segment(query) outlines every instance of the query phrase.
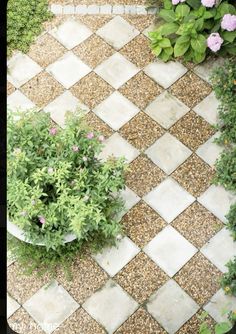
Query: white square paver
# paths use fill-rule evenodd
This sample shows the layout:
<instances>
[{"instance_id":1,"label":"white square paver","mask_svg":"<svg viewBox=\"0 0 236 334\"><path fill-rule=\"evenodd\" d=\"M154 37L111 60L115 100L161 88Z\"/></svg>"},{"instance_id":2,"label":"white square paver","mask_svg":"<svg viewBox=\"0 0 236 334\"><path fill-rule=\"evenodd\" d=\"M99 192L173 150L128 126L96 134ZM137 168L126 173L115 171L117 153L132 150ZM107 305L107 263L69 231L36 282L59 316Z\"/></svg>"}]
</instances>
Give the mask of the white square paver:
<instances>
[{"instance_id":1,"label":"white square paver","mask_svg":"<svg viewBox=\"0 0 236 334\"><path fill-rule=\"evenodd\" d=\"M97 30L96 34L103 38L103 39L113 47L118 50L130 41L139 34L139 31L120 16L115 16L115 17L102 27L101 28Z\"/></svg>"},{"instance_id":2,"label":"white square paver","mask_svg":"<svg viewBox=\"0 0 236 334\"><path fill-rule=\"evenodd\" d=\"M192 154L191 150L189 149L172 135L168 133L166 133L160 138L151 146L145 152L150 159L167 174L170 174L181 164Z\"/></svg>"},{"instance_id":3,"label":"white square paver","mask_svg":"<svg viewBox=\"0 0 236 334\"><path fill-rule=\"evenodd\" d=\"M216 161L220 155L223 151L223 147L215 143L214 140L219 137L219 133L217 133L214 135L203 144L199 146L199 147L196 152L199 157L200 157L207 163L211 166L213 167Z\"/></svg>"},{"instance_id":4,"label":"white square paver","mask_svg":"<svg viewBox=\"0 0 236 334\"><path fill-rule=\"evenodd\" d=\"M123 209L119 212L116 218L119 220L136 204L140 201L140 198L136 193L126 186L124 190L122 190L119 194L123 201L124 201L124 205Z\"/></svg>"},{"instance_id":5,"label":"white square paver","mask_svg":"<svg viewBox=\"0 0 236 334\"><path fill-rule=\"evenodd\" d=\"M231 205L235 202L236 198L236 196L231 193L227 191L221 186L219 186L211 185L198 199L198 201L210 211L218 218L223 222L226 223L226 220L225 215L227 214L229 210Z\"/></svg>"},{"instance_id":6,"label":"white square paver","mask_svg":"<svg viewBox=\"0 0 236 334\"><path fill-rule=\"evenodd\" d=\"M94 111L97 115L111 127L115 130L117 130L121 127L139 112L139 109L131 102L121 94L117 91L116 91L112 94L95 108Z\"/></svg>"},{"instance_id":7,"label":"white square paver","mask_svg":"<svg viewBox=\"0 0 236 334\"><path fill-rule=\"evenodd\" d=\"M136 74L137 74L139 70L134 64L129 61L119 53L115 53L110 57L102 63L95 68L94 72L95 72L111 85L116 89L117 89L121 86L132 77Z\"/></svg>"},{"instance_id":8,"label":"white square paver","mask_svg":"<svg viewBox=\"0 0 236 334\"><path fill-rule=\"evenodd\" d=\"M129 163L135 159L139 154L139 151L130 144L117 133L114 133L113 135L106 140L105 145L102 151L99 155L98 158L103 159L101 160L106 160L108 157L113 156L117 158L121 157L125 157L126 158L126 162Z\"/></svg>"},{"instance_id":9,"label":"white square paver","mask_svg":"<svg viewBox=\"0 0 236 334\"><path fill-rule=\"evenodd\" d=\"M7 295L7 318L11 317L20 307L20 306L8 293Z\"/></svg>"},{"instance_id":10,"label":"white square paver","mask_svg":"<svg viewBox=\"0 0 236 334\"><path fill-rule=\"evenodd\" d=\"M227 318L227 314L223 314L225 310L230 311L235 311L236 307L236 298L233 296L225 295L225 292L221 289L215 293L208 304L207 305L203 307L210 315L215 321L220 322L224 322L228 320Z\"/></svg>"},{"instance_id":11,"label":"white square paver","mask_svg":"<svg viewBox=\"0 0 236 334\"><path fill-rule=\"evenodd\" d=\"M193 299L173 280L169 280L168 282L163 285L160 289L151 296L147 304L147 309L160 324L164 327L168 334L172 334L176 333L178 329L196 313L199 307Z\"/></svg>"},{"instance_id":12,"label":"white square paver","mask_svg":"<svg viewBox=\"0 0 236 334\"><path fill-rule=\"evenodd\" d=\"M196 106L193 109L197 114L201 116L209 123L213 125L216 125L218 122L218 114L217 109L219 105L219 101L216 98L214 92L213 92L209 95Z\"/></svg>"},{"instance_id":13,"label":"white square paver","mask_svg":"<svg viewBox=\"0 0 236 334\"><path fill-rule=\"evenodd\" d=\"M143 197L144 201L148 204L165 220L169 223L174 219L190 205L194 202L195 198L191 195L185 190L174 180L170 176L159 185L146 195Z\"/></svg>"},{"instance_id":14,"label":"white square paver","mask_svg":"<svg viewBox=\"0 0 236 334\"><path fill-rule=\"evenodd\" d=\"M17 90L11 94L11 95L7 97L7 106L10 111L17 111L31 109L35 107L35 104L28 98L22 93L18 90Z\"/></svg>"},{"instance_id":15,"label":"white square paver","mask_svg":"<svg viewBox=\"0 0 236 334\"><path fill-rule=\"evenodd\" d=\"M144 252L161 268L171 277L175 275L184 265L198 250L178 232L171 226L169 225L156 235L143 249Z\"/></svg>"},{"instance_id":16,"label":"white square paver","mask_svg":"<svg viewBox=\"0 0 236 334\"><path fill-rule=\"evenodd\" d=\"M46 70L55 77L55 79L59 81L64 87L68 89L72 86L78 81L90 72L91 72L91 68L84 63L76 56L71 52L69 52L52 64L48 66Z\"/></svg>"},{"instance_id":17,"label":"white square paver","mask_svg":"<svg viewBox=\"0 0 236 334\"><path fill-rule=\"evenodd\" d=\"M165 63L160 60L156 60L156 61L148 65L144 68L144 72L150 77L163 87L166 88L170 87L170 86L187 72L187 68L186 68L180 63L176 61L170 61L166 63Z\"/></svg>"},{"instance_id":18,"label":"white square paver","mask_svg":"<svg viewBox=\"0 0 236 334\"><path fill-rule=\"evenodd\" d=\"M228 261L234 257L232 256L236 256L236 243L234 242L230 233L226 228L224 228L214 236L201 248L201 252L219 269L223 272L225 272L229 269L225 266Z\"/></svg>"},{"instance_id":19,"label":"white square paver","mask_svg":"<svg viewBox=\"0 0 236 334\"><path fill-rule=\"evenodd\" d=\"M53 281L49 286L43 287L35 294L28 300L22 305L30 315L41 327L47 334L51 334L57 327L73 313L78 309L79 305L69 294L66 290L55 281Z\"/></svg>"},{"instance_id":20,"label":"white square paver","mask_svg":"<svg viewBox=\"0 0 236 334\"><path fill-rule=\"evenodd\" d=\"M104 326L108 334L112 334L130 315L134 313L138 306L137 302L132 298L116 283L111 280L109 280L104 287L100 290L96 292L89 298L86 301L83 305L83 308L96 320Z\"/></svg>"},{"instance_id":21,"label":"white square paver","mask_svg":"<svg viewBox=\"0 0 236 334\"><path fill-rule=\"evenodd\" d=\"M69 19L59 26L50 31L50 34L55 38L68 49L72 49L73 48L85 40L92 35L92 31L89 28L79 21L76 21L72 19Z\"/></svg>"},{"instance_id":22,"label":"white square paver","mask_svg":"<svg viewBox=\"0 0 236 334\"><path fill-rule=\"evenodd\" d=\"M223 65L224 61L224 58L220 57L216 59L210 59L201 64L196 66L193 70L197 75L203 79L208 82L210 82L210 76L212 72L212 70L218 67Z\"/></svg>"},{"instance_id":23,"label":"white square paver","mask_svg":"<svg viewBox=\"0 0 236 334\"><path fill-rule=\"evenodd\" d=\"M89 110L89 108L80 102L77 98L72 95L70 91L65 91L63 94L58 97L44 108L44 112L49 112L52 119L59 125L63 128L65 128L65 116L67 111L71 112L75 112L76 110L80 110L85 112L86 114Z\"/></svg>"},{"instance_id":24,"label":"white square paver","mask_svg":"<svg viewBox=\"0 0 236 334\"><path fill-rule=\"evenodd\" d=\"M103 249L102 252L95 255L93 257L104 270L112 277L114 276L129 262L138 254L140 250L128 237L124 237L123 239L118 241L116 246L111 247Z\"/></svg>"},{"instance_id":25,"label":"white square paver","mask_svg":"<svg viewBox=\"0 0 236 334\"><path fill-rule=\"evenodd\" d=\"M147 114L160 124L160 125L166 129L168 129L177 121L189 111L190 109L184 104L182 102L166 91L165 91L157 97L154 101L149 104L145 111Z\"/></svg>"},{"instance_id":26,"label":"white square paver","mask_svg":"<svg viewBox=\"0 0 236 334\"><path fill-rule=\"evenodd\" d=\"M8 61L7 65L8 69L7 80L11 83L17 88L18 88L24 84L39 73L42 69L39 65L26 55L20 52L18 52Z\"/></svg>"}]
</instances>

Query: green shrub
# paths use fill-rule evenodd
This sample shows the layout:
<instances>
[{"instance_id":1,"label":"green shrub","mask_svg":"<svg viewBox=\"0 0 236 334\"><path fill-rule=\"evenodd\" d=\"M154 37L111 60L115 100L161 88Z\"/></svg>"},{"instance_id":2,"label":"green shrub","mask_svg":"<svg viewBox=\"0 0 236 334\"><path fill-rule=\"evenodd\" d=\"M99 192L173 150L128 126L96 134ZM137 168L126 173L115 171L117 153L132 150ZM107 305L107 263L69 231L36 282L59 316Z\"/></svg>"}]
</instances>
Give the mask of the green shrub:
<instances>
[{"instance_id":1,"label":"green shrub","mask_svg":"<svg viewBox=\"0 0 236 334\"><path fill-rule=\"evenodd\" d=\"M28 51L30 45L35 39L42 31L42 23L52 17L52 13L48 11L48 0L9 0L7 7L7 53L9 57L14 50L19 50L25 53Z\"/></svg>"},{"instance_id":2,"label":"green shrub","mask_svg":"<svg viewBox=\"0 0 236 334\"><path fill-rule=\"evenodd\" d=\"M236 257L235 255L234 259L229 261L226 265L228 269L228 272L224 274L222 279L221 280L221 286L224 290L226 294L232 295L236 296Z\"/></svg>"},{"instance_id":3,"label":"green shrub","mask_svg":"<svg viewBox=\"0 0 236 334\"><path fill-rule=\"evenodd\" d=\"M223 186L226 190L232 191L236 191L236 147L235 147L231 149L224 150L221 154L215 165L216 173L214 178L213 181L215 184L219 184Z\"/></svg>"},{"instance_id":4,"label":"green shrub","mask_svg":"<svg viewBox=\"0 0 236 334\"><path fill-rule=\"evenodd\" d=\"M201 0L187 0L183 3L177 0L163 0L163 7L157 15L163 19L163 24L158 27L157 30L149 33L151 40L151 47L155 55L165 62L173 58L179 57L183 57L185 61L192 61L195 63L200 63L212 52L221 55L229 54L236 55L236 48L234 42L236 35L236 31L229 31L222 28L221 24L225 14L236 15L236 9L232 1L226 1L224 0L210 8L201 4Z\"/></svg>"},{"instance_id":5,"label":"green shrub","mask_svg":"<svg viewBox=\"0 0 236 334\"><path fill-rule=\"evenodd\" d=\"M236 241L236 203L232 205L231 206L229 212L226 217L227 219L227 227L231 232L232 238L233 236L234 241Z\"/></svg>"},{"instance_id":6,"label":"green shrub","mask_svg":"<svg viewBox=\"0 0 236 334\"><path fill-rule=\"evenodd\" d=\"M82 116L78 113L69 113L67 117L66 126L63 130L52 124L48 113L27 111L17 115L20 119L16 120L14 113L8 113L8 201L8 213L10 221L22 228L27 238L34 243L44 242L47 250L60 248L63 244L65 234L72 233L76 235L78 242L86 241L98 233L107 239L116 237L121 229L116 217L123 204L118 195L119 191L125 187L124 175L126 167L123 159L110 159L105 162L100 161L97 157L103 146L102 142L104 138L96 132L92 133L84 123Z\"/></svg>"}]
</instances>

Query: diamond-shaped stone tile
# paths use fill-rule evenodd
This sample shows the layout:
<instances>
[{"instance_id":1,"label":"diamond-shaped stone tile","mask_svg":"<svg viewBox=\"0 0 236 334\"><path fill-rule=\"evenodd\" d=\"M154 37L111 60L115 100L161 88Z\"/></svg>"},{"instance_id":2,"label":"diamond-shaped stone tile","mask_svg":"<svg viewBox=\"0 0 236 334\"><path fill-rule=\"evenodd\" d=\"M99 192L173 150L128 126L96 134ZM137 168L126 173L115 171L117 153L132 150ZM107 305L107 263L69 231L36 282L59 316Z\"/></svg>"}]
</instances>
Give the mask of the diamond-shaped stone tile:
<instances>
[{"instance_id":1,"label":"diamond-shaped stone tile","mask_svg":"<svg viewBox=\"0 0 236 334\"><path fill-rule=\"evenodd\" d=\"M236 252L236 245L231 236L229 231L225 228L223 228L223 229L210 239L208 243L204 245L201 249L201 251L204 255L206 257L220 270L223 272L225 272L229 269L225 266L227 262L235 256Z\"/></svg>"},{"instance_id":2,"label":"diamond-shaped stone tile","mask_svg":"<svg viewBox=\"0 0 236 334\"><path fill-rule=\"evenodd\" d=\"M176 82L174 83L170 89L170 92L190 108L194 107L198 104L207 96L211 93L211 86L201 79L198 76L191 72L189 72L186 74Z\"/></svg>"},{"instance_id":3,"label":"diamond-shaped stone tile","mask_svg":"<svg viewBox=\"0 0 236 334\"><path fill-rule=\"evenodd\" d=\"M66 112L74 112L77 110L81 110L85 112L89 112L89 108L83 104L78 101L78 99L71 94L70 91L65 91L63 94L58 97L43 109L45 112L49 112L52 119L59 125L63 128L65 127L65 122Z\"/></svg>"},{"instance_id":4,"label":"diamond-shaped stone tile","mask_svg":"<svg viewBox=\"0 0 236 334\"><path fill-rule=\"evenodd\" d=\"M115 333L116 334L120 334L143 333L148 334L152 333L159 334L167 334L165 330L157 323L151 315L142 308L139 308Z\"/></svg>"},{"instance_id":5,"label":"diamond-shaped stone tile","mask_svg":"<svg viewBox=\"0 0 236 334\"><path fill-rule=\"evenodd\" d=\"M215 133L215 131L211 125L193 111L190 111L174 124L169 131L173 135L192 150L195 150Z\"/></svg>"},{"instance_id":6,"label":"diamond-shaped stone tile","mask_svg":"<svg viewBox=\"0 0 236 334\"><path fill-rule=\"evenodd\" d=\"M198 202L195 202L190 206L181 214L173 221L171 225L183 235L186 239L192 243L195 247L200 248L223 227L223 223Z\"/></svg>"},{"instance_id":7,"label":"diamond-shaped stone tile","mask_svg":"<svg viewBox=\"0 0 236 334\"><path fill-rule=\"evenodd\" d=\"M116 49L118 50L139 34L139 31L120 16L116 16L106 24L95 33L104 39L104 40Z\"/></svg>"},{"instance_id":8,"label":"diamond-shaped stone tile","mask_svg":"<svg viewBox=\"0 0 236 334\"><path fill-rule=\"evenodd\" d=\"M22 86L20 90L25 95L39 107L43 108L45 106L52 101L64 91L63 86L49 74L46 72L41 72L41 73L33 78L24 85Z\"/></svg>"},{"instance_id":9,"label":"diamond-shaped stone tile","mask_svg":"<svg viewBox=\"0 0 236 334\"><path fill-rule=\"evenodd\" d=\"M163 217L163 219L169 223L174 219L191 204L193 203L194 197L187 192L175 181L169 177L165 180L153 190L145 196L143 198L147 204L148 204L155 210L156 210L159 215Z\"/></svg>"},{"instance_id":10,"label":"diamond-shaped stone tile","mask_svg":"<svg viewBox=\"0 0 236 334\"><path fill-rule=\"evenodd\" d=\"M167 226L152 239L143 249L146 254L171 277L175 275L184 265L198 250L179 233L171 226Z\"/></svg>"},{"instance_id":11,"label":"diamond-shaped stone tile","mask_svg":"<svg viewBox=\"0 0 236 334\"><path fill-rule=\"evenodd\" d=\"M30 315L31 315L47 334L51 333L68 317L79 307L79 304L70 296L66 290L55 281L53 281L47 288L43 287L34 295L30 299L25 302L23 306Z\"/></svg>"},{"instance_id":12,"label":"diamond-shaped stone tile","mask_svg":"<svg viewBox=\"0 0 236 334\"><path fill-rule=\"evenodd\" d=\"M73 19L69 19L63 23L49 32L53 36L62 44L68 49L71 49L78 45L78 44L82 42L90 36L92 35L92 31L86 26L82 23Z\"/></svg>"},{"instance_id":13,"label":"diamond-shaped stone tile","mask_svg":"<svg viewBox=\"0 0 236 334\"><path fill-rule=\"evenodd\" d=\"M191 151L184 145L173 136L169 133L165 133L162 137L157 140L152 146L148 148L145 152L150 159L162 169L165 173L170 174L181 164L191 155Z\"/></svg>"},{"instance_id":14,"label":"diamond-shaped stone tile","mask_svg":"<svg viewBox=\"0 0 236 334\"><path fill-rule=\"evenodd\" d=\"M170 86L187 72L187 68L186 68L180 63L176 61L170 61L166 63L165 63L160 60L156 60L156 61L148 65L144 68L144 72L153 79L159 84L166 89Z\"/></svg>"},{"instance_id":15,"label":"diamond-shaped stone tile","mask_svg":"<svg viewBox=\"0 0 236 334\"><path fill-rule=\"evenodd\" d=\"M22 52L18 52L7 62L8 70L7 80L17 88L18 88L24 84L40 72L42 69L39 65L26 55L21 53Z\"/></svg>"},{"instance_id":16,"label":"diamond-shaped stone tile","mask_svg":"<svg viewBox=\"0 0 236 334\"><path fill-rule=\"evenodd\" d=\"M71 52L69 52L52 64L47 67L47 71L55 77L64 87L68 89L72 86L91 71L90 67L89 67L85 64L76 56Z\"/></svg>"},{"instance_id":17,"label":"diamond-shaped stone tile","mask_svg":"<svg viewBox=\"0 0 236 334\"><path fill-rule=\"evenodd\" d=\"M211 185L198 199L199 202L210 211L223 222L225 223L226 221L225 215L227 214L229 210L231 205L235 202L236 197L232 194L231 193L226 191L222 186L219 186Z\"/></svg>"},{"instance_id":18,"label":"diamond-shaped stone tile","mask_svg":"<svg viewBox=\"0 0 236 334\"><path fill-rule=\"evenodd\" d=\"M210 94L197 105L192 109L197 113L197 114L201 116L209 123L213 125L217 124L218 122L218 114L217 109L219 106L219 102L216 98L214 92L213 92Z\"/></svg>"},{"instance_id":19,"label":"diamond-shaped stone tile","mask_svg":"<svg viewBox=\"0 0 236 334\"><path fill-rule=\"evenodd\" d=\"M176 98L166 91L160 95L152 102L149 104L145 111L145 112L162 126L166 129L170 128L177 121L189 111L189 108Z\"/></svg>"},{"instance_id":20,"label":"diamond-shaped stone tile","mask_svg":"<svg viewBox=\"0 0 236 334\"><path fill-rule=\"evenodd\" d=\"M235 311L236 307L236 298L233 296L225 295L224 291L221 289L211 298L210 302L203 308L213 317L215 321L220 322L224 322L228 320L227 315L228 314L223 314L224 312L223 313L224 310L231 311Z\"/></svg>"},{"instance_id":21,"label":"diamond-shaped stone tile","mask_svg":"<svg viewBox=\"0 0 236 334\"><path fill-rule=\"evenodd\" d=\"M119 285L115 283L110 279L103 288L94 294L83 304L83 308L96 320L104 326L108 333L108 334L112 334L130 315L134 313L138 306L137 302L132 299Z\"/></svg>"},{"instance_id":22,"label":"diamond-shaped stone tile","mask_svg":"<svg viewBox=\"0 0 236 334\"><path fill-rule=\"evenodd\" d=\"M104 121L111 127L115 130L117 130L123 125L126 123L139 112L139 109L131 102L121 94L117 91L113 92L109 97L96 107L95 106L94 112Z\"/></svg>"},{"instance_id":23,"label":"diamond-shaped stone tile","mask_svg":"<svg viewBox=\"0 0 236 334\"><path fill-rule=\"evenodd\" d=\"M124 202L124 206L123 210L120 211L117 218L119 220L136 204L140 201L140 197L134 192L129 188L126 185L125 189L120 192L120 196L123 200Z\"/></svg>"},{"instance_id":24,"label":"diamond-shaped stone tile","mask_svg":"<svg viewBox=\"0 0 236 334\"><path fill-rule=\"evenodd\" d=\"M100 154L99 153L99 158L104 160L111 156L117 157L125 157L125 158L128 164L129 163L133 160L139 155L139 151L131 145L117 133L114 133L111 137L106 140L105 145L105 146Z\"/></svg>"},{"instance_id":25,"label":"diamond-shaped stone tile","mask_svg":"<svg viewBox=\"0 0 236 334\"><path fill-rule=\"evenodd\" d=\"M214 135L203 144L199 146L199 147L196 152L198 156L199 156L207 163L211 166L213 167L214 166L216 161L219 157L220 155L223 151L223 147L214 142L216 138L218 138L220 134L221 133L217 133Z\"/></svg>"},{"instance_id":26,"label":"diamond-shaped stone tile","mask_svg":"<svg viewBox=\"0 0 236 334\"><path fill-rule=\"evenodd\" d=\"M113 92L114 89L105 81L95 73L93 72L92 72L75 84L70 90L74 96L75 96L86 105L88 105L90 109L92 109L101 102L109 95Z\"/></svg>"},{"instance_id":27,"label":"diamond-shaped stone tile","mask_svg":"<svg viewBox=\"0 0 236 334\"><path fill-rule=\"evenodd\" d=\"M165 175L162 170L158 168L155 164L144 155L140 155L129 165L129 169L126 175L126 185L133 190L140 196L142 196L149 192L163 180Z\"/></svg>"},{"instance_id":28,"label":"diamond-shaped stone tile","mask_svg":"<svg viewBox=\"0 0 236 334\"><path fill-rule=\"evenodd\" d=\"M137 301L140 303L142 303L157 289L167 281L168 277L147 255L141 252L130 262L115 276L115 280Z\"/></svg>"},{"instance_id":29,"label":"diamond-shaped stone tile","mask_svg":"<svg viewBox=\"0 0 236 334\"><path fill-rule=\"evenodd\" d=\"M31 59L32 59L44 68L48 66L50 64L54 62L66 52L67 50L53 37L49 34L47 33L38 37L34 43L32 44L28 53Z\"/></svg>"},{"instance_id":30,"label":"diamond-shaped stone tile","mask_svg":"<svg viewBox=\"0 0 236 334\"><path fill-rule=\"evenodd\" d=\"M161 126L144 113L140 112L134 117L120 129L119 133L134 146L142 151L148 147L164 133L164 131Z\"/></svg>"},{"instance_id":31,"label":"diamond-shaped stone tile","mask_svg":"<svg viewBox=\"0 0 236 334\"><path fill-rule=\"evenodd\" d=\"M126 83L119 89L120 92L141 109L144 110L145 107L157 96L161 93L162 89L161 87L150 78L142 71L141 71L137 74Z\"/></svg>"},{"instance_id":32,"label":"diamond-shaped stone tile","mask_svg":"<svg viewBox=\"0 0 236 334\"><path fill-rule=\"evenodd\" d=\"M191 317L197 311L199 307L187 294L184 290L180 288L178 284L174 280L170 280L160 288L157 292L152 295L147 305L147 309L153 316L166 330L169 334L173 334Z\"/></svg>"},{"instance_id":33,"label":"diamond-shaped stone tile","mask_svg":"<svg viewBox=\"0 0 236 334\"><path fill-rule=\"evenodd\" d=\"M202 305L206 302L217 292L220 287L220 279L222 276L221 272L209 261L200 253L197 253L177 274L174 278L177 283L200 305Z\"/></svg>"},{"instance_id":34,"label":"diamond-shaped stone tile","mask_svg":"<svg viewBox=\"0 0 236 334\"><path fill-rule=\"evenodd\" d=\"M93 35L73 49L74 55L75 53L78 57L92 68L94 68L107 58L109 57L115 52L113 48L109 45L101 38L94 34Z\"/></svg>"},{"instance_id":35,"label":"diamond-shaped stone tile","mask_svg":"<svg viewBox=\"0 0 236 334\"><path fill-rule=\"evenodd\" d=\"M150 42L148 38L141 34L140 34L131 41L120 50L120 52L123 56L127 57L130 61L140 68L145 66L154 61L155 57L155 56L152 52L150 46Z\"/></svg>"},{"instance_id":36,"label":"diamond-shaped stone tile","mask_svg":"<svg viewBox=\"0 0 236 334\"><path fill-rule=\"evenodd\" d=\"M203 79L208 82L210 82L210 76L212 72L213 69L223 65L224 61L224 58L220 57L219 57L215 59L210 59L205 61L201 64L197 65L194 69L194 72Z\"/></svg>"},{"instance_id":37,"label":"diamond-shaped stone tile","mask_svg":"<svg viewBox=\"0 0 236 334\"><path fill-rule=\"evenodd\" d=\"M7 99L7 105L10 111L22 110L31 109L35 107L35 104L30 100L23 94L18 90L15 90Z\"/></svg>"},{"instance_id":38,"label":"diamond-shaped stone tile","mask_svg":"<svg viewBox=\"0 0 236 334\"><path fill-rule=\"evenodd\" d=\"M153 238L154 238L157 233L161 231L164 226L166 225L163 219L151 208L150 208L145 202L141 201L137 204L129 211L123 217L121 222L124 228L126 233L139 247L143 247Z\"/></svg>"},{"instance_id":39,"label":"diamond-shaped stone tile","mask_svg":"<svg viewBox=\"0 0 236 334\"><path fill-rule=\"evenodd\" d=\"M139 70L134 64L129 61L119 53L116 53L110 57L96 67L94 71L111 85L116 89L117 89L121 86L138 72Z\"/></svg>"},{"instance_id":40,"label":"diamond-shaped stone tile","mask_svg":"<svg viewBox=\"0 0 236 334\"><path fill-rule=\"evenodd\" d=\"M136 256L140 250L128 237L124 237L124 238L118 241L116 246L109 247L104 249L99 253L95 254L93 257L104 270L112 277L118 273L128 262L132 260L132 258Z\"/></svg>"},{"instance_id":41,"label":"diamond-shaped stone tile","mask_svg":"<svg viewBox=\"0 0 236 334\"><path fill-rule=\"evenodd\" d=\"M20 306L8 293L7 295L7 318L11 317L13 313L15 313L20 307Z\"/></svg>"},{"instance_id":42,"label":"diamond-shaped stone tile","mask_svg":"<svg viewBox=\"0 0 236 334\"><path fill-rule=\"evenodd\" d=\"M207 164L195 154L192 154L180 167L176 169L172 176L176 181L195 197L200 196L211 184L212 179L214 175L214 170Z\"/></svg>"}]
</instances>

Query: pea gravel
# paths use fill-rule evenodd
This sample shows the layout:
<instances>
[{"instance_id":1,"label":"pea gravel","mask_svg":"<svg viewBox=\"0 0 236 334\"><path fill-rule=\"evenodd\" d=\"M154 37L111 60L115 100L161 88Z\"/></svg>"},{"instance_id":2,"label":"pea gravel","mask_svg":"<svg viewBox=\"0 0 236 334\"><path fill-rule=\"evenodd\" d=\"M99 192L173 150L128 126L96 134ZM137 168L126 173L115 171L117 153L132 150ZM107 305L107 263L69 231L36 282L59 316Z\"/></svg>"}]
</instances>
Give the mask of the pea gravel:
<instances>
[{"instance_id":1,"label":"pea gravel","mask_svg":"<svg viewBox=\"0 0 236 334\"><path fill-rule=\"evenodd\" d=\"M16 89L8 80L7 82L7 95L9 95L13 93Z\"/></svg>"},{"instance_id":2,"label":"pea gravel","mask_svg":"<svg viewBox=\"0 0 236 334\"><path fill-rule=\"evenodd\" d=\"M92 112L90 112L85 115L85 119L87 123L90 127L96 131L100 132L106 139L112 135L114 131L104 122L97 116Z\"/></svg>"},{"instance_id":3,"label":"pea gravel","mask_svg":"<svg viewBox=\"0 0 236 334\"><path fill-rule=\"evenodd\" d=\"M202 323L202 320L199 318L203 312L206 312L202 309L201 309L177 331L176 334L198 334L199 332L199 328ZM213 332L214 325L216 324L215 320L208 315L205 320L208 325Z\"/></svg>"},{"instance_id":4,"label":"pea gravel","mask_svg":"<svg viewBox=\"0 0 236 334\"><path fill-rule=\"evenodd\" d=\"M15 332L13 333L24 334L29 334L27 333L34 334L45 334L45 333L40 327L26 311L21 307L20 309L19 309L7 320L10 328Z\"/></svg>"}]
</instances>

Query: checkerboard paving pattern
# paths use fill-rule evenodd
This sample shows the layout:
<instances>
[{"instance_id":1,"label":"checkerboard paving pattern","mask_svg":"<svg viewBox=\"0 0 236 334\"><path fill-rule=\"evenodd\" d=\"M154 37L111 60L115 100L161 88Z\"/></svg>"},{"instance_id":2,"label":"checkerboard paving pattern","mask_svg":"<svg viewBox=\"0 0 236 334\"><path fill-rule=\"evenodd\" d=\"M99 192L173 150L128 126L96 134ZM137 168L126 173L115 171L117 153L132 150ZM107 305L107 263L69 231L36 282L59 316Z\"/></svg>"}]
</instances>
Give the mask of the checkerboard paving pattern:
<instances>
[{"instance_id":1,"label":"checkerboard paving pattern","mask_svg":"<svg viewBox=\"0 0 236 334\"><path fill-rule=\"evenodd\" d=\"M125 157L130 168L126 176L126 189L121 193L126 205L118 217L126 232L126 236L119 239L117 246L105 249L98 254L75 260L72 268L73 280L67 281L63 272L59 272L53 282L47 275L40 278L22 276L17 262L13 260L8 261L8 320L11 327L20 333L47 334L113 334L143 333L148 334L186 334L194 332L199 312L204 309L209 312L210 322L219 321L221 317L221 306L226 303L233 310L236 306L236 299L225 295L219 285L219 279L225 271L225 264L236 252L236 247L224 226L226 213L236 198L220 187L211 185L211 178L214 173L213 165L222 150L213 142L218 135L212 126L217 120L217 101L208 82L210 69L218 64L214 60L202 65L189 67L177 61L166 63L156 60L150 52L147 31L151 31L151 15L123 15L119 6L114 6L117 15L68 15L59 15L45 26L45 30L31 47L27 56L17 51L8 62L8 111L35 107L39 112L49 112L53 121L63 128L67 110L82 109L89 124L103 133L106 139L105 147L99 158L104 159L111 155ZM95 9L90 6L91 13Z\"/></svg>"}]
</instances>

